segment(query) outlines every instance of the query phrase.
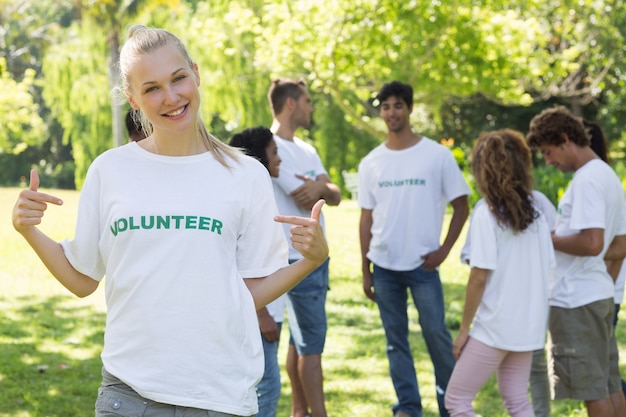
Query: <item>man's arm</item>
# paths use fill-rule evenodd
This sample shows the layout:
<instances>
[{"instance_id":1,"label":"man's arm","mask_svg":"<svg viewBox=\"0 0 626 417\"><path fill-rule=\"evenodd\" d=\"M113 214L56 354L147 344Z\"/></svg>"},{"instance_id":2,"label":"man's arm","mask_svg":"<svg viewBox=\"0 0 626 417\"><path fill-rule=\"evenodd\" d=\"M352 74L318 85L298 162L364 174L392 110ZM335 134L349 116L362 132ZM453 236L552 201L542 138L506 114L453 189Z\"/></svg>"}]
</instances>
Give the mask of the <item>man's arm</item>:
<instances>
[{"instance_id":1,"label":"man's arm","mask_svg":"<svg viewBox=\"0 0 626 417\"><path fill-rule=\"evenodd\" d=\"M432 270L439 266L446 258L461 233L463 226L469 215L469 204L467 194L456 198L450 202L453 209L453 214L451 218L446 238L440 248L423 256L424 262L422 267L427 270Z\"/></svg>"},{"instance_id":2,"label":"man's arm","mask_svg":"<svg viewBox=\"0 0 626 417\"><path fill-rule=\"evenodd\" d=\"M269 313L266 307L257 310L257 315L259 323L260 330L263 337L269 342L276 342L279 338L278 326L276 322Z\"/></svg>"},{"instance_id":3,"label":"man's arm","mask_svg":"<svg viewBox=\"0 0 626 417\"><path fill-rule=\"evenodd\" d=\"M552 233L552 241L555 250L576 256L596 256L602 252L604 245L604 229L598 228L582 229L579 233L573 235L563 236L559 236Z\"/></svg>"},{"instance_id":4,"label":"man's arm","mask_svg":"<svg viewBox=\"0 0 626 417\"><path fill-rule=\"evenodd\" d=\"M626 256L626 235L615 236L608 249L604 257L607 267L607 271L615 283L617 279L623 263L623 261Z\"/></svg>"},{"instance_id":5,"label":"man's arm","mask_svg":"<svg viewBox=\"0 0 626 417\"><path fill-rule=\"evenodd\" d=\"M362 209L359 226L360 243L361 251L362 267L363 289L366 296L373 301L375 301L372 282L371 262L367 257L372 236L371 229L373 221L372 218L372 209Z\"/></svg>"},{"instance_id":6,"label":"man's arm","mask_svg":"<svg viewBox=\"0 0 626 417\"><path fill-rule=\"evenodd\" d=\"M336 184L332 183L330 179L327 175L324 174L317 177L316 182L320 182L323 184L322 195L320 198L325 199L329 205L333 206L337 206L341 201L341 193L340 189Z\"/></svg>"},{"instance_id":7,"label":"man's arm","mask_svg":"<svg viewBox=\"0 0 626 417\"><path fill-rule=\"evenodd\" d=\"M295 175L299 178L304 181L303 184L292 192L290 194L297 204L307 209L311 209L314 204L320 199L324 199L328 205L337 206L341 200L341 193L339 187L331 182L330 178L325 174L320 174L315 179L305 176Z\"/></svg>"},{"instance_id":8,"label":"man's arm","mask_svg":"<svg viewBox=\"0 0 626 417\"><path fill-rule=\"evenodd\" d=\"M620 236L615 236L608 249L604 257L605 260L609 261L618 260L626 258L626 235L618 235Z\"/></svg>"}]
</instances>

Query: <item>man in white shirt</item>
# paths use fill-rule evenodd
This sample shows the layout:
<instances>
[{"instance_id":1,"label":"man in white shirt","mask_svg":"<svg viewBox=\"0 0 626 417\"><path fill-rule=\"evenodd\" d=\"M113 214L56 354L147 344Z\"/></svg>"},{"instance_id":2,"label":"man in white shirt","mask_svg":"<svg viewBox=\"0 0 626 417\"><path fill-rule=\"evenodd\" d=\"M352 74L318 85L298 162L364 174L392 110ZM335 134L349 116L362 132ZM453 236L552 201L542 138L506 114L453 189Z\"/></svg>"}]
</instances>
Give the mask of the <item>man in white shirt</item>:
<instances>
[{"instance_id":1,"label":"man in white shirt","mask_svg":"<svg viewBox=\"0 0 626 417\"><path fill-rule=\"evenodd\" d=\"M541 151L547 164L553 165L563 172L574 172L574 177L559 202L555 229L552 236L557 260L556 281L551 293L549 328L552 343L551 350L553 369L551 369L554 399L571 398L584 401L589 417L624 416L626 411L619 373L610 371L610 354L613 332L614 300L614 283L607 270L604 259L610 260L618 245L610 245L615 237L626 234L626 210L621 182L610 167L597 156L590 147L590 140L581 121L562 106L545 110L532 119L527 139L530 146Z\"/></svg>"},{"instance_id":2,"label":"man in white shirt","mask_svg":"<svg viewBox=\"0 0 626 417\"><path fill-rule=\"evenodd\" d=\"M413 88L409 85L394 81L384 85L378 95L380 114L388 128L387 140L369 153L359 164L359 191L358 200L361 207L360 232L362 259L363 286L366 296L377 303L385 332L391 377L399 402L392 407L395 417L422 417L422 404L408 338L407 293L409 289L419 314L419 321L434 367L440 416L449 416L444 404L445 390L455 363L452 351L452 341L444 319L445 306L438 268L447 256L460 233L469 213L467 196L470 190L450 150L436 142L413 132L409 120L413 105ZM453 213L446 238L441 245L440 239L444 214L449 203L453 207Z\"/></svg>"},{"instance_id":3,"label":"man in white shirt","mask_svg":"<svg viewBox=\"0 0 626 417\"><path fill-rule=\"evenodd\" d=\"M279 79L272 82L268 93L268 97L274 119L271 127L281 160L280 176L273 179L275 195L279 211L282 215L299 215L310 212L313 205L320 199L325 199L327 204L336 206L340 203L341 195L339 188L332 183L314 147L294 135L297 128L309 128L313 109L305 81L296 79ZM290 332L290 340L286 365L292 389L292 404L291 408L293 417L305 417L310 414L315 417L326 417L321 359L324 346L327 327L325 308L326 293L328 289L328 260L287 293L286 305ZM302 257L299 252L290 246L289 261L294 262ZM289 227L285 227L285 234L289 236ZM323 227L323 218L319 217Z\"/></svg>"}]
</instances>

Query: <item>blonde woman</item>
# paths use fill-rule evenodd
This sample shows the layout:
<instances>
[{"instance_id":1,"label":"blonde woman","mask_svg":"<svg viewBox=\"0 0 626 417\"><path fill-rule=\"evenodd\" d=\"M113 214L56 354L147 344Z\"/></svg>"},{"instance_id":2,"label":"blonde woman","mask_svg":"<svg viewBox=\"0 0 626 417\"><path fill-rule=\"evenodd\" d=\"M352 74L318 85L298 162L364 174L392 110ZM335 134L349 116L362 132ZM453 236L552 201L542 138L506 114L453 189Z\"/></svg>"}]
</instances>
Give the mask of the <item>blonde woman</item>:
<instances>
[{"instance_id":1,"label":"blonde woman","mask_svg":"<svg viewBox=\"0 0 626 417\"><path fill-rule=\"evenodd\" d=\"M168 31L136 25L130 28L120 56L122 87L132 108L139 112L147 139L104 152L91 164L81 195L75 238L56 243L37 228L48 204L62 204L58 198L38 191L38 174L33 170L29 189L22 191L13 211L13 223L54 275L68 290L81 297L92 294L106 274L107 318L103 353L103 380L96 404L96 416L251 416L257 413L255 386L263 373L263 351L255 312L293 286L327 259L328 250L318 221L322 200L313 209L311 218L277 216L271 181L263 165L211 137L200 117L199 71L181 41ZM282 226L275 221L292 223L292 242L305 258L287 267L287 247Z\"/></svg>"}]
</instances>

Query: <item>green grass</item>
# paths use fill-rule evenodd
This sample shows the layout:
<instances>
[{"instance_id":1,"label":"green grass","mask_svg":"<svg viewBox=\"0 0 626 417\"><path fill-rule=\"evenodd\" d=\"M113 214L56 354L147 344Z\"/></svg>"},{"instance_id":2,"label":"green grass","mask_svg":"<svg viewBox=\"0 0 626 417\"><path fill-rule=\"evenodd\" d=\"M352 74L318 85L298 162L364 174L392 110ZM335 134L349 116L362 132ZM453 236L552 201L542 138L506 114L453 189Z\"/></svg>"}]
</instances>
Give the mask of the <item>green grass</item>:
<instances>
[{"instance_id":1,"label":"green grass","mask_svg":"<svg viewBox=\"0 0 626 417\"><path fill-rule=\"evenodd\" d=\"M0 417L82 417L93 416L94 401L100 381L100 357L105 317L103 287L85 300L74 297L52 278L20 236L12 229L10 222L11 210L20 190L12 188L0 188L0 310ZM324 207L331 251L331 274L327 308L329 324L328 336L323 361L327 407L332 417L356 416L369 417L391 416L390 408L396 399L388 373L384 335L375 305L364 297L361 286L358 229L359 210L355 202L346 199L340 207ZM447 321L453 333L460 323L465 284L469 270L459 262L459 242L441 268L447 305ZM411 327L411 342L423 400L425 417L438 417L431 363L421 336L415 309L410 307ZM78 193L70 191L47 190L65 200L63 207L50 207L41 228L55 238L60 239L73 234ZM506 416L493 378L475 400L476 411L486 417ZM553 401L552 416L578 416L587 414L578 402L570 401ZM283 366L283 393L279 405L279 417L290 415L289 383ZM282 366L286 355L288 332L285 324L281 339L280 360ZM626 336L618 325L618 341L626 347ZM46 365L48 369L41 373L37 368Z\"/></svg>"}]
</instances>

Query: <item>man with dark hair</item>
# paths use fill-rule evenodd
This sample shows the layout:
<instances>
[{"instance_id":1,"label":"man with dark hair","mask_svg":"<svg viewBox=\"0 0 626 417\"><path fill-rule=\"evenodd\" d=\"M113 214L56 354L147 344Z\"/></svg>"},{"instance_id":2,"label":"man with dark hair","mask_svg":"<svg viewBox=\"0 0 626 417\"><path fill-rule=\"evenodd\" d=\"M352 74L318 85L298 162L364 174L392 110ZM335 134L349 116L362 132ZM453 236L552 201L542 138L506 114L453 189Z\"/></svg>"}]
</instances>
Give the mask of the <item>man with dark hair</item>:
<instances>
[{"instance_id":1,"label":"man with dark hair","mask_svg":"<svg viewBox=\"0 0 626 417\"><path fill-rule=\"evenodd\" d=\"M469 212L467 196L470 190L451 152L441 144L413 132L410 123L410 115L413 109L413 90L410 85L395 81L383 85L377 97L380 102L380 115L388 127L387 140L374 149L360 162L359 169L360 236L362 259L363 287L366 296L377 303L386 337L390 372L398 402L393 408L395 417L422 417L422 403L408 338L407 293L409 290L419 314L419 321L434 367L437 397L441 417L449 415L444 405L444 394L455 363L452 351L452 341L444 319L445 304L438 268L445 259L458 238ZM444 214L449 203L453 207L453 213L444 242L440 243Z\"/></svg>"},{"instance_id":2,"label":"man with dark hair","mask_svg":"<svg viewBox=\"0 0 626 417\"><path fill-rule=\"evenodd\" d=\"M626 209L621 182L611 168L599 158L590 147L590 139L581 120L575 117L565 107L555 107L543 111L532 119L527 139L530 146L541 151L547 164L553 165L563 172L574 172L573 178L559 202L556 224L552 239L556 254L556 281L551 292L549 327L552 344L552 384L555 399L570 398L584 401L589 417L623 416L626 412L619 371L610 367L611 347L615 345L613 329L614 303L614 283L606 268L605 260L622 259L619 236L626 234Z\"/></svg>"},{"instance_id":3,"label":"man with dark hair","mask_svg":"<svg viewBox=\"0 0 626 417\"><path fill-rule=\"evenodd\" d=\"M304 81L299 79L279 79L272 82L268 93L268 97L274 119L271 127L281 160L281 172L279 178L273 178L275 195L279 211L282 215L293 215L308 214L316 201L323 199L330 205L339 205L341 198L340 190L330 179L314 147L294 135L297 128L306 128L310 126L313 109L310 96ZM325 304L329 274L327 261L287 293L287 309L290 334L290 341L286 366L292 389L292 417L304 417L308 415L310 406L311 415L315 417L326 417L321 359L325 341L327 327ZM290 263L295 261L302 256L290 246ZM285 234L289 236L289 227L285 227ZM324 225L322 216L320 224Z\"/></svg>"}]
</instances>

